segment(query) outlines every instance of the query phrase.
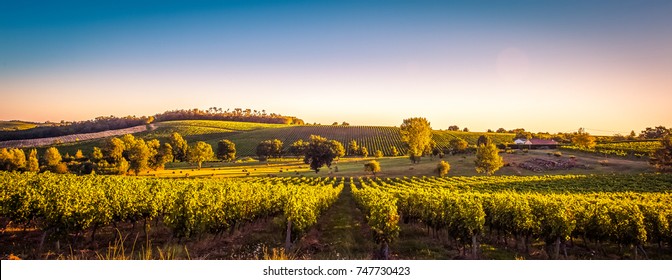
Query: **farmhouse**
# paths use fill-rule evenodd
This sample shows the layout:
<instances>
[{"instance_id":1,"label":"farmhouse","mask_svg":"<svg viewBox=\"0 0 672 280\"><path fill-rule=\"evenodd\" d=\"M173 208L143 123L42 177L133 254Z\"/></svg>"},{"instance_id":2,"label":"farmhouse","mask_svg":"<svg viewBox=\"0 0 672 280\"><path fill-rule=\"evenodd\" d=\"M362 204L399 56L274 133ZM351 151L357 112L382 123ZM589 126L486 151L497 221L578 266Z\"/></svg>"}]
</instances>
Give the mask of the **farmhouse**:
<instances>
[{"instance_id":1,"label":"farmhouse","mask_svg":"<svg viewBox=\"0 0 672 280\"><path fill-rule=\"evenodd\" d=\"M554 140L550 139L538 139L534 138L530 139L519 138L514 140L514 144L510 147L521 149L521 148L536 149L555 149L558 147L559 143Z\"/></svg>"}]
</instances>

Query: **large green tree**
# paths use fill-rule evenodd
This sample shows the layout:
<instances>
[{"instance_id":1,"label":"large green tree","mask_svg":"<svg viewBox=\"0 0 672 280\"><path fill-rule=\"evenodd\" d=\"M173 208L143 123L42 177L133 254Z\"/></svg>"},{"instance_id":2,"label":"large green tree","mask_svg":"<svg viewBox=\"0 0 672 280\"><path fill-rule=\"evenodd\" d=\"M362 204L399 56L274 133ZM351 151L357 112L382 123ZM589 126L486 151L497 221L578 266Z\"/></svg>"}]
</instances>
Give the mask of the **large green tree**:
<instances>
[{"instance_id":1,"label":"large green tree","mask_svg":"<svg viewBox=\"0 0 672 280\"><path fill-rule=\"evenodd\" d=\"M256 154L258 158L260 161L264 161L271 157L273 152L273 145L272 140L264 140L259 143L256 148Z\"/></svg>"},{"instance_id":2,"label":"large green tree","mask_svg":"<svg viewBox=\"0 0 672 280\"><path fill-rule=\"evenodd\" d=\"M202 162L213 159L214 157L214 153L211 145L206 143L202 141L198 141L193 145L188 148L188 161L193 163L197 163L200 170L202 166Z\"/></svg>"},{"instance_id":3,"label":"large green tree","mask_svg":"<svg viewBox=\"0 0 672 280\"><path fill-rule=\"evenodd\" d=\"M258 144L256 149L256 153L259 159L263 161L271 157L280 157L282 154L283 146L283 142L277 138L272 140L266 140L262 141Z\"/></svg>"},{"instance_id":4,"label":"large green tree","mask_svg":"<svg viewBox=\"0 0 672 280\"><path fill-rule=\"evenodd\" d=\"M672 172L672 136L667 135L661 142L662 147L651 154L649 162L656 167L657 170L661 172Z\"/></svg>"},{"instance_id":5,"label":"large green tree","mask_svg":"<svg viewBox=\"0 0 672 280\"><path fill-rule=\"evenodd\" d=\"M476 171L479 173L485 173L488 175L492 175L496 171L503 166L503 159L499 154L499 150L494 143L488 144L482 144L477 147L475 165L476 163Z\"/></svg>"},{"instance_id":6,"label":"large green tree","mask_svg":"<svg viewBox=\"0 0 672 280\"><path fill-rule=\"evenodd\" d=\"M229 162L234 160L236 156L236 148L235 143L227 139L224 139L219 141L217 147L217 155L216 153L217 158L223 161L227 161Z\"/></svg>"},{"instance_id":7,"label":"large green tree","mask_svg":"<svg viewBox=\"0 0 672 280\"><path fill-rule=\"evenodd\" d=\"M453 153L460 153L465 151L468 147L468 142L463 139L459 138L454 138L450 140L449 143L450 148Z\"/></svg>"},{"instance_id":8,"label":"large green tree","mask_svg":"<svg viewBox=\"0 0 672 280\"><path fill-rule=\"evenodd\" d=\"M102 151L108 163L115 163L120 162L123 158L123 153L125 149L125 143L120 139L115 137L109 139L105 141Z\"/></svg>"},{"instance_id":9,"label":"large green tree","mask_svg":"<svg viewBox=\"0 0 672 280\"><path fill-rule=\"evenodd\" d=\"M324 166L330 167L334 159L343 156L345 151L342 144L340 142L333 140L327 140L326 138L316 135L311 135L310 139L305 151L304 163L310 164L310 168L316 172L319 172L320 168Z\"/></svg>"},{"instance_id":10,"label":"large green tree","mask_svg":"<svg viewBox=\"0 0 672 280\"><path fill-rule=\"evenodd\" d=\"M150 150L144 140L138 139L131 144L128 150L128 153L130 169L137 175L141 172L146 170L149 168Z\"/></svg>"},{"instance_id":11,"label":"large green tree","mask_svg":"<svg viewBox=\"0 0 672 280\"><path fill-rule=\"evenodd\" d=\"M189 146L188 145L187 141L183 139L183 138L179 133L175 132L173 132L170 137L169 136L168 142L171 146L173 151L173 160L182 161L187 161L187 155Z\"/></svg>"},{"instance_id":12,"label":"large green tree","mask_svg":"<svg viewBox=\"0 0 672 280\"><path fill-rule=\"evenodd\" d=\"M271 143L272 143L272 148L271 152L273 157L278 158L282 156L283 151L283 147L284 143L281 140L277 139L273 139Z\"/></svg>"},{"instance_id":13,"label":"large green tree","mask_svg":"<svg viewBox=\"0 0 672 280\"><path fill-rule=\"evenodd\" d=\"M156 153L153 157L153 159L150 159L150 167L155 170L159 170L164 168L166 163L167 163L173 160L173 155L172 146L168 143L164 143L159 146L159 147Z\"/></svg>"},{"instance_id":14,"label":"large green tree","mask_svg":"<svg viewBox=\"0 0 672 280\"><path fill-rule=\"evenodd\" d=\"M15 171L24 170L26 166L26 158L24 150L14 148L8 150L5 148L0 149L0 150L0 170Z\"/></svg>"},{"instance_id":15,"label":"large green tree","mask_svg":"<svg viewBox=\"0 0 672 280\"><path fill-rule=\"evenodd\" d=\"M304 156L305 152L306 149L309 143L305 141L302 140L304 139L299 139L290 145L288 152L298 158Z\"/></svg>"},{"instance_id":16,"label":"large green tree","mask_svg":"<svg viewBox=\"0 0 672 280\"><path fill-rule=\"evenodd\" d=\"M50 167L53 166L57 165L62 162L62 157L60 153L56 147L50 147L45 151L44 158L45 165Z\"/></svg>"},{"instance_id":17,"label":"large green tree","mask_svg":"<svg viewBox=\"0 0 672 280\"><path fill-rule=\"evenodd\" d=\"M419 117L404 119L400 127L401 139L409 147L409 155L413 162L415 163L419 162L421 156L426 147L430 144L432 131L430 123L425 118Z\"/></svg>"}]
</instances>

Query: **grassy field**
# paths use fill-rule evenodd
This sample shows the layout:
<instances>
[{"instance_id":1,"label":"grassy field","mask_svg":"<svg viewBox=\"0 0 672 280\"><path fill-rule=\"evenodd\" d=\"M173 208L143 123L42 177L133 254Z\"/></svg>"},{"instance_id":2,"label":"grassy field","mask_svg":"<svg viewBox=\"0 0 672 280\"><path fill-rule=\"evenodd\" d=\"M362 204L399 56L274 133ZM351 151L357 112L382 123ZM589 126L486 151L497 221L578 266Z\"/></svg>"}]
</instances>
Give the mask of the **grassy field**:
<instances>
[{"instance_id":1,"label":"grassy field","mask_svg":"<svg viewBox=\"0 0 672 280\"><path fill-rule=\"evenodd\" d=\"M180 177L236 177L259 176L276 176L280 177L293 176L321 177L326 176L352 177L373 175L364 171L363 164L373 159L379 161L382 169L376 176L389 177L418 176L436 176L435 169L440 159L425 157L419 164L412 164L407 157L386 157L378 158L346 157L333 164L331 170L325 167L317 173L309 169L308 165L303 163L301 159L288 157L281 159L271 159L266 162L260 162L251 158L242 159L234 163L212 162L204 163L202 169L198 170L196 165L187 163L168 163L165 170L155 171L149 171L141 176L151 176L175 178ZM549 156L547 150L532 150L527 153L511 154L502 153L505 163L512 164L499 169L494 175L541 175L580 174L603 174L630 173L634 174L655 171L645 160L624 159L616 157L606 158L602 156L578 152L563 151L563 157ZM570 156L574 156L577 163L586 167L536 172L516 166L514 164L534 159L557 160L567 160ZM456 155L443 157L452 166L447 176L484 176L475 171L474 163L475 155Z\"/></svg>"}]
</instances>

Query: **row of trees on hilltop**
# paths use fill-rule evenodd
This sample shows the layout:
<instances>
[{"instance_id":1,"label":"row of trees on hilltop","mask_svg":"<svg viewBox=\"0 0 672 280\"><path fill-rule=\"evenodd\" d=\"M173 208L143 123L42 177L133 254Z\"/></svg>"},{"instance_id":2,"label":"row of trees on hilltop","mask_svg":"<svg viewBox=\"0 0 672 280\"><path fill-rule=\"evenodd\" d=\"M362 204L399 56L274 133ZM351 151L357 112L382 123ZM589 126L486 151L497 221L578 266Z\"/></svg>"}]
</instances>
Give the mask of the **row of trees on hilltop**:
<instances>
[{"instance_id":1,"label":"row of trees on hilltop","mask_svg":"<svg viewBox=\"0 0 672 280\"><path fill-rule=\"evenodd\" d=\"M194 109L188 110L177 110L167 111L163 113L157 114L153 117L158 121L181 120L221 120L230 121L253 122L263 123L303 125L305 121L293 116L284 116L273 113L268 113L264 110L259 111L255 110L236 108L232 110L228 109L224 111L222 108L212 107L207 110Z\"/></svg>"}]
</instances>

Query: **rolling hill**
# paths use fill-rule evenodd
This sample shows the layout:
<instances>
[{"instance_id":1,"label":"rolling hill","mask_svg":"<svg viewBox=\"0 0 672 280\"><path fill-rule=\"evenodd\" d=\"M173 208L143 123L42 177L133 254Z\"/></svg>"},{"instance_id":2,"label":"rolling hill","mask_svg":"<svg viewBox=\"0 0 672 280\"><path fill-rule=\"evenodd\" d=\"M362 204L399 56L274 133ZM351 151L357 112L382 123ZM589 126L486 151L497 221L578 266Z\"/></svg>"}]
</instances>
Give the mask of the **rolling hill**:
<instances>
[{"instance_id":1,"label":"rolling hill","mask_svg":"<svg viewBox=\"0 0 672 280\"><path fill-rule=\"evenodd\" d=\"M203 120L192 120L188 121L169 121L155 123L152 130L135 133L136 137L166 141L171 132L178 132L190 143L197 141L203 141L208 143L216 149L217 142L223 139L229 139L236 144L238 156L254 156L258 142L270 139L280 139L283 143L286 150L294 141L300 139L306 140L312 135L318 135L341 142L346 149L349 141L354 140L361 146L366 147L371 155L377 150L381 150L386 156L391 155L391 147L396 146L400 154L406 153L403 143L402 144L398 127L370 126L293 125ZM433 139L439 147L446 147L451 139L458 138L464 139L470 144L474 145L480 135L487 134L492 137L495 143L511 143L515 134L447 131L433 131ZM63 154L68 153L73 154L79 149L89 154L94 146L101 146L105 138L61 144L57 146Z\"/></svg>"}]
</instances>

